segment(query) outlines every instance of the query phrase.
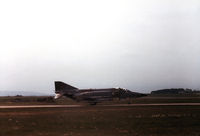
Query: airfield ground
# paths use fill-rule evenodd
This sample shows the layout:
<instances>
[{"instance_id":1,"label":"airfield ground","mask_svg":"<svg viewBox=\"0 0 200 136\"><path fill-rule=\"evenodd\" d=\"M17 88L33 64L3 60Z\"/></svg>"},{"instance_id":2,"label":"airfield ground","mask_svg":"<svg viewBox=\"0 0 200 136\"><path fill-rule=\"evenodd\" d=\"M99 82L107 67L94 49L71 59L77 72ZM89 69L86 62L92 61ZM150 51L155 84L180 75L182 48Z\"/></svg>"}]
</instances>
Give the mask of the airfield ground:
<instances>
[{"instance_id":1,"label":"airfield ground","mask_svg":"<svg viewBox=\"0 0 200 136\"><path fill-rule=\"evenodd\" d=\"M111 104L126 103L129 101L125 100L120 102L118 101L108 102L102 103L96 106L91 106L84 103L74 103L77 104L81 104L83 107L59 108L28 108L0 109L0 136L63 136L200 136L200 106L179 106L175 105L171 106L115 106ZM141 103L186 103L200 103L200 97L148 97L144 98L134 99L130 102ZM1 105L5 104L10 105L25 105L37 104L34 97L24 98L20 97L22 100L18 100L18 102L13 102L14 97L1 97L0 101L2 100ZM49 102L51 101L44 102L45 105L52 104L65 104L75 104L67 99L62 99L55 102ZM38 105L43 104L39 100ZM23 102L26 98L27 102ZM11 102L8 102L10 98ZM103 106L108 105L110 106Z\"/></svg>"}]
</instances>

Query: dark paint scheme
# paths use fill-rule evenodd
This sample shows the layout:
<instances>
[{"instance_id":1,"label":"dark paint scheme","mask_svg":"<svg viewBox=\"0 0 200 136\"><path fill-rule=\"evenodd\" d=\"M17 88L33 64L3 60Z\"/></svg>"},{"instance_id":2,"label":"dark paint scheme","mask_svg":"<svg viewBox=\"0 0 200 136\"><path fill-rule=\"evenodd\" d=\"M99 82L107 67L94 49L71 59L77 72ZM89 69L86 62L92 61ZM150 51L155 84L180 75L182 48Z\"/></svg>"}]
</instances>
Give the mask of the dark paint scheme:
<instances>
[{"instance_id":1,"label":"dark paint scheme","mask_svg":"<svg viewBox=\"0 0 200 136\"><path fill-rule=\"evenodd\" d=\"M142 97L147 95L139 93L129 91L129 90L121 88L115 88L97 89L79 89L70 85L67 84L60 81L55 81L55 99L59 98L63 96L65 96L77 101L87 101L91 104L95 104L102 101L108 101L113 99L114 98L119 98L119 99L123 98Z\"/></svg>"}]
</instances>

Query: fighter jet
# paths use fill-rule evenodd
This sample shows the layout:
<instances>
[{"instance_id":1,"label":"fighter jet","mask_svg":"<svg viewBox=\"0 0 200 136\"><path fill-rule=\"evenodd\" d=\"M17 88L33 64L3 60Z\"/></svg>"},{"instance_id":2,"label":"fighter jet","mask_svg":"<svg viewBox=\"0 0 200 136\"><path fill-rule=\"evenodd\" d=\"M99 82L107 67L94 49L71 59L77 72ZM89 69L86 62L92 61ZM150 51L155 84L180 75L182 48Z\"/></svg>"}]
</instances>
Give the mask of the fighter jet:
<instances>
[{"instance_id":1,"label":"fighter jet","mask_svg":"<svg viewBox=\"0 0 200 136\"><path fill-rule=\"evenodd\" d=\"M100 102L103 101L109 101L114 99L112 98L117 98L122 99L127 98L140 97L147 96L144 94L139 93L135 92L132 92L126 89L120 88L114 88L96 89L79 89L77 88L60 81L55 81L55 97L53 98L57 99L63 96L65 96L77 101L86 101L90 103L91 105L95 105Z\"/></svg>"}]
</instances>

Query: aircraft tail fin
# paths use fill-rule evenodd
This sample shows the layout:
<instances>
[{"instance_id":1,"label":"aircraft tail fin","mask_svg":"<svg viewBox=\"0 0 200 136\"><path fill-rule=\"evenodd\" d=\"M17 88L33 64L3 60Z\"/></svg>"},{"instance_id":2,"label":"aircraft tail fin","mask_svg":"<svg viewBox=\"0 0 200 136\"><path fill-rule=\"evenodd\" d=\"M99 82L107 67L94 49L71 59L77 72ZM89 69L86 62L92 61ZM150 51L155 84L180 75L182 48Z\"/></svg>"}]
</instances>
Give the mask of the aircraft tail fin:
<instances>
[{"instance_id":1,"label":"aircraft tail fin","mask_svg":"<svg viewBox=\"0 0 200 136\"><path fill-rule=\"evenodd\" d=\"M55 91L56 95L55 98L56 99L62 96L62 95L66 95L70 97L74 95L73 94L77 91L75 90L78 90L78 88L72 86L60 81L55 81Z\"/></svg>"},{"instance_id":2,"label":"aircraft tail fin","mask_svg":"<svg viewBox=\"0 0 200 136\"><path fill-rule=\"evenodd\" d=\"M60 81L55 81L55 90L58 91L66 90L79 89L77 88L72 86Z\"/></svg>"}]
</instances>

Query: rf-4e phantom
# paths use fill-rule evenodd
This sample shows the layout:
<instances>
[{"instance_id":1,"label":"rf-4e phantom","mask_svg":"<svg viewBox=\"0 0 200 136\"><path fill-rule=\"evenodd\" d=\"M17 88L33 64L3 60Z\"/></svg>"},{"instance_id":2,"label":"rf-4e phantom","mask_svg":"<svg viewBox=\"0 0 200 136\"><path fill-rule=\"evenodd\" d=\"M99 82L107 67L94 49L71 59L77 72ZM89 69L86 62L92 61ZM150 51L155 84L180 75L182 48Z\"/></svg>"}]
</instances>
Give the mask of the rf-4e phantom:
<instances>
[{"instance_id":1,"label":"rf-4e phantom","mask_svg":"<svg viewBox=\"0 0 200 136\"><path fill-rule=\"evenodd\" d=\"M60 81L55 81L55 99L57 99L63 96L65 96L77 101L86 101L93 105L97 105L95 104L102 101L108 101L113 99L114 98L118 98L120 99L125 98L142 97L147 95L135 92L132 92L126 89L120 88L114 88L96 89L79 89L70 85L67 84Z\"/></svg>"}]
</instances>

